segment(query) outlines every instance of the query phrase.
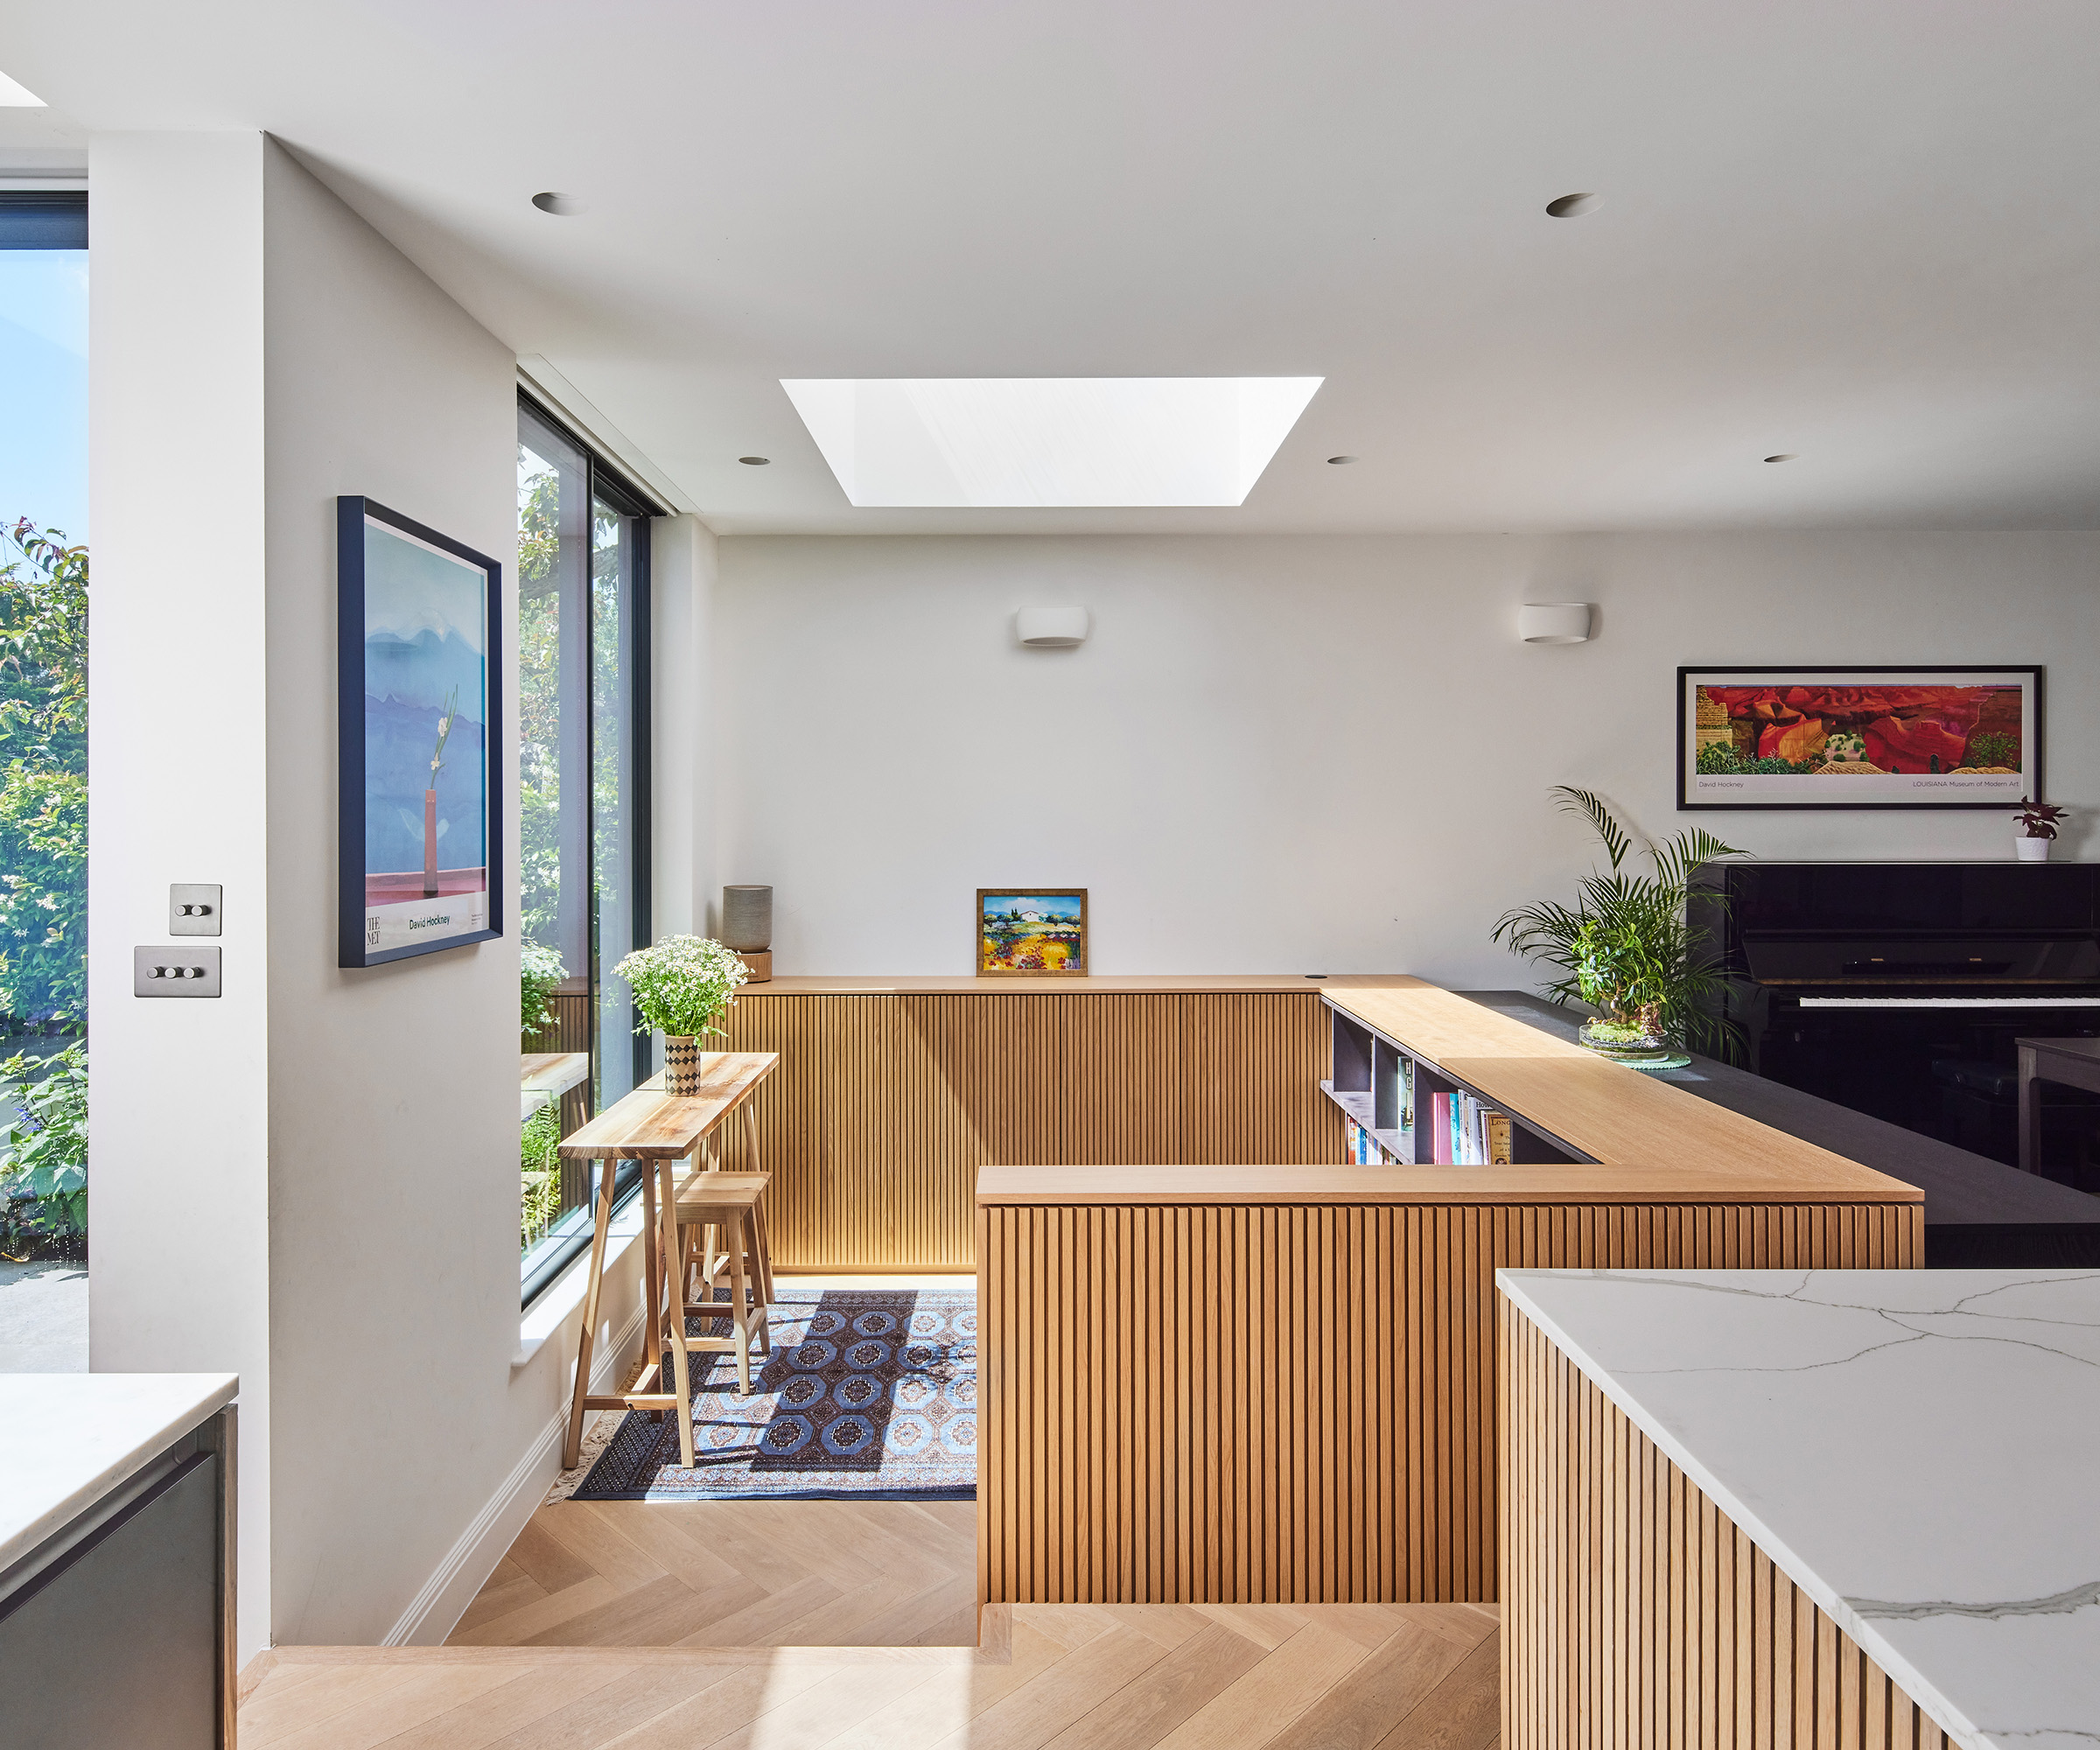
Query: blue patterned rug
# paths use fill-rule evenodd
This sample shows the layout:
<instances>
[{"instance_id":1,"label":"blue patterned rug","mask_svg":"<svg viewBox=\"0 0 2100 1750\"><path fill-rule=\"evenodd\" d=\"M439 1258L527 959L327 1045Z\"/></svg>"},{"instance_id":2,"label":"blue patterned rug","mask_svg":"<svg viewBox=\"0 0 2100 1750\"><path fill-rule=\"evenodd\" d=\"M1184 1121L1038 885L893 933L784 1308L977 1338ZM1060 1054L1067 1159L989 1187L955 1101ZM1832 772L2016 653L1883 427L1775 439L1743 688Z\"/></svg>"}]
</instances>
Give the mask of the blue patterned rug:
<instances>
[{"instance_id":1,"label":"blue patterned rug","mask_svg":"<svg viewBox=\"0 0 2100 1750\"><path fill-rule=\"evenodd\" d=\"M755 1368L751 1395L737 1392L735 1357L724 1353L694 1357L694 1466L681 1467L674 1418L630 1411L574 1493L576 1499L672 1501L745 1498L805 1499L844 1496L918 1500L975 1498L976 1473L976 1308L972 1291L851 1291L788 1296L772 1308L773 1355ZM690 1320L690 1334L719 1334L725 1322Z\"/></svg>"}]
</instances>

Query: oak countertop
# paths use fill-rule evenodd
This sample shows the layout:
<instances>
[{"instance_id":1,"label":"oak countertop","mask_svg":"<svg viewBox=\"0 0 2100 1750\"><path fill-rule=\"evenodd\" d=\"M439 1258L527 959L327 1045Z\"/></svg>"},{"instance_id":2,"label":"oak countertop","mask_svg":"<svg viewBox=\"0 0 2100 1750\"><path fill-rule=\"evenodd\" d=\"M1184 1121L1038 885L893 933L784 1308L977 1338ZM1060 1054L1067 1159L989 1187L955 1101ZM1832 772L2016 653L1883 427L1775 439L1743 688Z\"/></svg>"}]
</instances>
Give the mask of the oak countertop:
<instances>
[{"instance_id":1,"label":"oak countertop","mask_svg":"<svg viewBox=\"0 0 2100 1750\"><path fill-rule=\"evenodd\" d=\"M1466 1175L1529 1173L1547 1186L1582 1185L1586 1175L1603 1175L1588 1190L1599 1196L1615 1185L1633 1199L1922 1203L1920 1189L1559 1039L1535 1026L1418 978L1359 976L1327 980L1323 992L1333 1005L1599 1163L1597 1168L1464 1168ZM1415 1176L1424 1169L1387 1169Z\"/></svg>"},{"instance_id":2,"label":"oak countertop","mask_svg":"<svg viewBox=\"0 0 2100 1750\"><path fill-rule=\"evenodd\" d=\"M738 988L737 1000L761 999L768 996L972 994L990 995L1228 994L1314 991L1340 981L1343 975L1257 974L1137 975L1107 976L1050 975L780 976Z\"/></svg>"},{"instance_id":3,"label":"oak countertop","mask_svg":"<svg viewBox=\"0 0 2100 1750\"><path fill-rule=\"evenodd\" d=\"M1768 1175L1690 1167L1539 1165L1507 1166L1372 1166L1289 1164L1265 1165L985 1166L978 1171L976 1200L979 1206L1360 1203L1438 1205L1843 1203L1914 1205L1923 1199L1916 1188L1840 1160L1827 1179L1776 1180Z\"/></svg>"},{"instance_id":4,"label":"oak countertop","mask_svg":"<svg viewBox=\"0 0 2100 1750\"><path fill-rule=\"evenodd\" d=\"M979 1202L1372 1200L1398 1202L1758 1202L1921 1204L1919 1188L1595 1054L1521 1021L1409 975L1263 973L1071 977L882 976L782 977L738 990L739 1003L773 996L1224 994L1309 992L1438 1067L1597 1164L1566 1166L1358 1168L1302 1165L1185 1168L1144 1166L986 1167L978 1177Z\"/></svg>"}]
</instances>

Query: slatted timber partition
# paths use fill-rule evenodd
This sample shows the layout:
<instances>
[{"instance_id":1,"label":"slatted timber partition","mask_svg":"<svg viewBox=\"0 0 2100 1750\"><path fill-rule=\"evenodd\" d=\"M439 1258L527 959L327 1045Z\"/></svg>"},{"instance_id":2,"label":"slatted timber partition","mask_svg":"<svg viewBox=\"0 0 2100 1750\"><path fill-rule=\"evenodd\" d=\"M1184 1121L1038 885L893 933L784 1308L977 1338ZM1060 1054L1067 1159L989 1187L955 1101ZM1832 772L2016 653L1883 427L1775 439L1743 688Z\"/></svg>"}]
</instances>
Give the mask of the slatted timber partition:
<instances>
[{"instance_id":1,"label":"slatted timber partition","mask_svg":"<svg viewBox=\"0 0 2100 1750\"><path fill-rule=\"evenodd\" d=\"M1502 1743L1505 1750L1586 1750L1609 1746L1696 1746L1742 1750L1950 1750L1950 1738L1519 1309L1500 1300L1504 1404Z\"/></svg>"},{"instance_id":2,"label":"slatted timber partition","mask_svg":"<svg viewBox=\"0 0 2100 1750\"><path fill-rule=\"evenodd\" d=\"M774 1257L780 1267L851 1270L970 1270L976 1260L971 1202L977 1168L988 1163L1098 1164L1135 1158L1181 1162L1336 1161L1343 1152L1342 1116L1317 1085L1328 1072L1329 1026L1314 983L1265 976L1254 980L1164 980L1153 990L1138 981L910 981L911 989L827 990L816 980L747 989L726 1017L724 1049L778 1051L782 1068L755 1101L772 1189Z\"/></svg>"},{"instance_id":3,"label":"slatted timber partition","mask_svg":"<svg viewBox=\"0 0 2100 1750\"><path fill-rule=\"evenodd\" d=\"M1500 1267L1914 1267L1922 1262L1922 1210L1914 1191L1868 1173L1889 1200L1761 1200L1686 1171L1605 1197L1554 1187L1597 1168L1033 1167L986 1168L977 1194L980 1357L980 1596L990 1602L1278 1602L1493 1600L1497 1592L1495 1270Z\"/></svg>"}]
</instances>

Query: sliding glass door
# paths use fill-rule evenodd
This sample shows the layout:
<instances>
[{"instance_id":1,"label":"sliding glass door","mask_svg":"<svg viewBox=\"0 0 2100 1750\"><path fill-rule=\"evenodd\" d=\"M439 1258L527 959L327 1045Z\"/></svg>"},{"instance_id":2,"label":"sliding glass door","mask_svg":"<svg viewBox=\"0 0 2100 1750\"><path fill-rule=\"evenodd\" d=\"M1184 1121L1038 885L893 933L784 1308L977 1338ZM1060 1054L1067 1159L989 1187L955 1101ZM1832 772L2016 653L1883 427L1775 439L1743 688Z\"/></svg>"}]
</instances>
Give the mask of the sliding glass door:
<instances>
[{"instance_id":1,"label":"sliding glass door","mask_svg":"<svg viewBox=\"0 0 2100 1750\"><path fill-rule=\"evenodd\" d=\"M612 970L629 950L649 941L648 601L650 505L538 407L522 401L518 422L521 912L527 957L555 977L547 1023L524 1040L525 1051L588 1066L548 1116L526 1122L521 1147L522 1288L527 1302L588 1242L591 1185L586 1172L554 1158L551 1143L628 1092L652 1071L648 1036L636 1034L631 992Z\"/></svg>"}]
</instances>

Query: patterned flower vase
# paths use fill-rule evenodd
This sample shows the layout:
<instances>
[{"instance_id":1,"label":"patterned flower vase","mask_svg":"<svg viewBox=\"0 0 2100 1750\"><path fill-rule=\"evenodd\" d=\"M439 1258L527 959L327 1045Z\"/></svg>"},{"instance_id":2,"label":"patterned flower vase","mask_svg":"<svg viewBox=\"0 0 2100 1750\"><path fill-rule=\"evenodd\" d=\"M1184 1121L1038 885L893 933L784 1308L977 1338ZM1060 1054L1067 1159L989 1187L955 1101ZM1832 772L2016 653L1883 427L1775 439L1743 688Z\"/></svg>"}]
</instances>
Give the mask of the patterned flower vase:
<instances>
[{"instance_id":1,"label":"patterned flower vase","mask_svg":"<svg viewBox=\"0 0 2100 1750\"><path fill-rule=\"evenodd\" d=\"M665 1039L665 1092L673 1097L696 1097L700 1093L702 1078L702 1054L696 1037L667 1035Z\"/></svg>"}]
</instances>

